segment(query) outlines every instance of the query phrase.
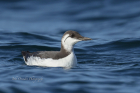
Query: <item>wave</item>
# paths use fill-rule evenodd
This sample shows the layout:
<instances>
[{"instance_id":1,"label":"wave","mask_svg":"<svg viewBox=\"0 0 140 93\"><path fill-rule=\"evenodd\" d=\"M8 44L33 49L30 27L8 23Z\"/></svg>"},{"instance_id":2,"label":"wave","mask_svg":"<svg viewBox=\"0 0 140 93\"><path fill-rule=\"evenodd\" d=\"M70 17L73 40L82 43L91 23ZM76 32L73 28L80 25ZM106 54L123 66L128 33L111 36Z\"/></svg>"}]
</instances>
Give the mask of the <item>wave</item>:
<instances>
[{"instance_id":1,"label":"wave","mask_svg":"<svg viewBox=\"0 0 140 93\"><path fill-rule=\"evenodd\" d=\"M25 32L1 32L0 37L1 41L0 42L0 49L16 49L16 48L20 49L21 47L26 50L34 48L34 49L47 50L45 49L49 50L58 49L56 50L60 49L61 45L60 47L60 37L56 36L45 35L41 34ZM84 44L83 46L78 46L74 49L76 49L76 51L81 52L79 51L84 52L90 49L105 50L122 50L126 49L139 48L140 46L140 38L123 38L125 39L115 40L110 42L106 41L100 41L103 43L99 44L100 42L96 44L97 43L87 43L85 47L84 48ZM60 34L64 33L63 32L63 31L59 33ZM95 40L98 41L98 39Z\"/></svg>"},{"instance_id":2,"label":"wave","mask_svg":"<svg viewBox=\"0 0 140 93\"><path fill-rule=\"evenodd\" d=\"M127 38L125 39L123 39L110 42L103 44L95 45L90 47L97 48L103 48L114 49L121 50L126 49L139 48L140 46L140 38L133 39Z\"/></svg>"}]
</instances>

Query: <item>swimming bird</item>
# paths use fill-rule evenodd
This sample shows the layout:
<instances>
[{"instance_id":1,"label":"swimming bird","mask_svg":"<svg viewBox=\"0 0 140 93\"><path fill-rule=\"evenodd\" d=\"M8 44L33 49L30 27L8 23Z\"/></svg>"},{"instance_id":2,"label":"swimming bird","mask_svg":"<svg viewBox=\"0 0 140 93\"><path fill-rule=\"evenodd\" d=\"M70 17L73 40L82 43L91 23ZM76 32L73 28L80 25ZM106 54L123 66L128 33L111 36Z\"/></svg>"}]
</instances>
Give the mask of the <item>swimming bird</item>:
<instances>
[{"instance_id":1,"label":"swimming bird","mask_svg":"<svg viewBox=\"0 0 140 93\"><path fill-rule=\"evenodd\" d=\"M64 67L69 68L73 67L77 65L77 59L75 55L74 50L73 48L76 43L80 41L93 40L90 38L84 37L79 34L79 33L75 31L69 30L70 31L66 31L63 36L61 40L61 47L60 51L42 51L32 52L32 53L28 51L22 51L23 58L26 64L29 65L41 66L54 67Z\"/></svg>"}]
</instances>

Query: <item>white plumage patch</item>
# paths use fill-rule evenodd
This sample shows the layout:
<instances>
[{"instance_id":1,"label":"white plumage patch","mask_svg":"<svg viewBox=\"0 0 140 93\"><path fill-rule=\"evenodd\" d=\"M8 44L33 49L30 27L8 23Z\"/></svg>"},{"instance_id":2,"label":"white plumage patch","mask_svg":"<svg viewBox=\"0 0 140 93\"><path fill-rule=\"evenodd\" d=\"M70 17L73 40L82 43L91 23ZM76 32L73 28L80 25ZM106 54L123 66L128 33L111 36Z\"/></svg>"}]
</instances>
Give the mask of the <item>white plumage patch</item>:
<instances>
[{"instance_id":1,"label":"white plumage patch","mask_svg":"<svg viewBox=\"0 0 140 93\"><path fill-rule=\"evenodd\" d=\"M77 59L74 53L75 52L71 52L71 54L66 57L59 59L55 60L51 58L43 59L45 58L41 59L40 57L34 57L32 56L28 58L26 64L29 65L43 66L52 67L63 67L70 68L77 65Z\"/></svg>"}]
</instances>

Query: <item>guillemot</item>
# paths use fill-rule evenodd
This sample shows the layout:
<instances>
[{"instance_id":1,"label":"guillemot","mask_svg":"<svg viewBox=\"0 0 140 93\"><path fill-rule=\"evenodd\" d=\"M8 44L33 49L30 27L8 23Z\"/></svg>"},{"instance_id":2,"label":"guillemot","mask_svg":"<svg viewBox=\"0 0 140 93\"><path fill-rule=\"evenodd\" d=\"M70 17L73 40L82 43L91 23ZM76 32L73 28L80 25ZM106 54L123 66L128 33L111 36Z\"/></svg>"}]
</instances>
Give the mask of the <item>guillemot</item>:
<instances>
[{"instance_id":1,"label":"guillemot","mask_svg":"<svg viewBox=\"0 0 140 93\"><path fill-rule=\"evenodd\" d=\"M75 31L69 30L70 31L66 31L63 36L61 40L61 47L60 51L42 51L32 52L32 53L28 51L22 51L23 58L26 64L29 65L43 66L52 67L63 67L70 68L77 65L77 59L74 53L74 51L73 47L77 42L81 41L92 40L91 38L84 37L79 34L79 33Z\"/></svg>"}]
</instances>

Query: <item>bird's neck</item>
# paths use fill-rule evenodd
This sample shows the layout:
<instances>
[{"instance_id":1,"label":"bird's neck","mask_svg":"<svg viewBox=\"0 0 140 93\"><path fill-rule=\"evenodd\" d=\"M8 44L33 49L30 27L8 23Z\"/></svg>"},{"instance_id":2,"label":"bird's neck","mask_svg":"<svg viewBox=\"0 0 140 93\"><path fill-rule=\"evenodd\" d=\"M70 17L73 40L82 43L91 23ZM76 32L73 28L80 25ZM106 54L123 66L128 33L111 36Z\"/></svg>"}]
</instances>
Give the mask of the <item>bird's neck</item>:
<instances>
[{"instance_id":1,"label":"bird's neck","mask_svg":"<svg viewBox=\"0 0 140 93\"><path fill-rule=\"evenodd\" d=\"M69 46L63 46L61 43L61 48L60 52L56 54L56 56L52 59L58 59L63 58L67 56L72 53L74 53L73 47Z\"/></svg>"},{"instance_id":2,"label":"bird's neck","mask_svg":"<svg viewBox=\"0 0 140 93\"><path fill-rule=\"evenodd\" d=\"M73 45L63 45L61 42L61 48L60 52L65 51L66 52L70 52L68 53L74 52Z\"/></svg>"}]
</instances>

